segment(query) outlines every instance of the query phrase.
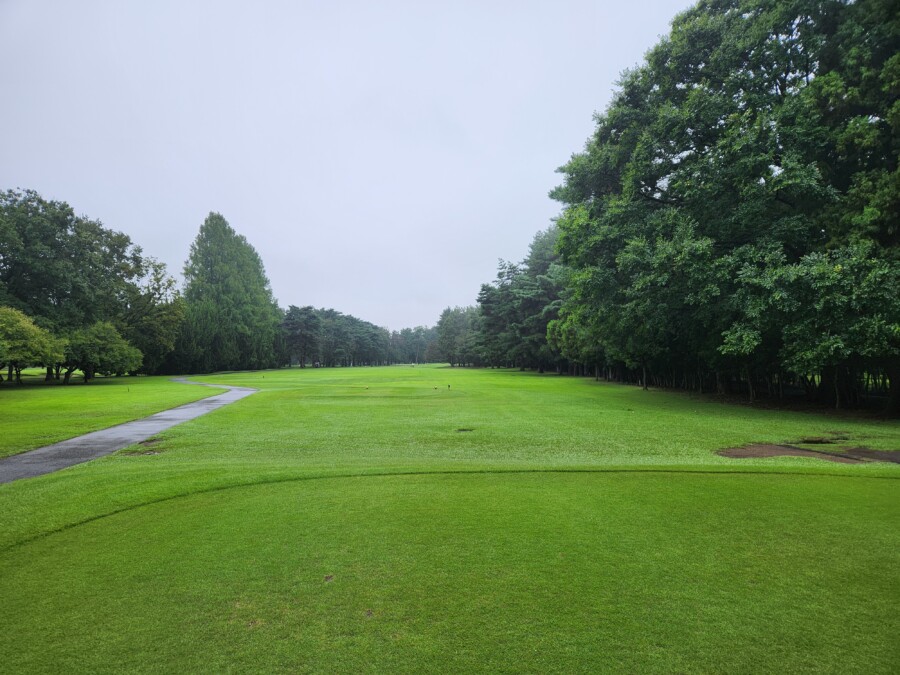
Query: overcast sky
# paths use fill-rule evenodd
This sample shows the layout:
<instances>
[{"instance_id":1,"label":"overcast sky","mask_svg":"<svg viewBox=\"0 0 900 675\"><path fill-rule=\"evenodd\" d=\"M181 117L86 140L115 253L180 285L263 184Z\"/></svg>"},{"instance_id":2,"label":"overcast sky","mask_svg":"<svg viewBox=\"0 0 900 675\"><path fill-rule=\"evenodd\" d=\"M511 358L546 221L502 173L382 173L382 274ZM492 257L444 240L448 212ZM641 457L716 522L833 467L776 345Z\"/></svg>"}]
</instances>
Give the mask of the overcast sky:
<instances>
[{"instance_id":1,"label":"overcast sky","mask_svg":"<svg viewBox=\"0 0 900 675\"><path fill-rule=\"evenodd\" d=\"M684 0L452 2L251 2L0 0L0 61L2 68L0 189L31 188L127 235L178 277L203 219L217 210L259 251L279 305L330 307L392 329L435 323L443 307L474 304L480 285L495 278L498 258L522 260L535 233L547 227L560 208L546 195L560 180L554 170L582 148L593 129L592 113L605 109L622 70L635 66L667 30L674 15L692 4Z\"/></svg>"}]
</instances>

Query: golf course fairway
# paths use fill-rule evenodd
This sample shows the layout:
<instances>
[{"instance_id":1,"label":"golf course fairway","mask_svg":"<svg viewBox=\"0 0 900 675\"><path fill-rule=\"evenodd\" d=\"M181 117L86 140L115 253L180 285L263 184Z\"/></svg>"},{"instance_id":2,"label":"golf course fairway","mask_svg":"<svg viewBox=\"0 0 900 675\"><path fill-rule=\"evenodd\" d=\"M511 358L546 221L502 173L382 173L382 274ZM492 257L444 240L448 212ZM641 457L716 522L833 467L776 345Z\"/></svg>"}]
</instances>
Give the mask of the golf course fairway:
<instances>
[{"instance_id":1,"label":"golf course fairway","mask_svg":"<svg viewBox=\"0 0 900 675\"><path fill-rule=\"evenodd\" d=\"M900 586L900 466L887 462L837 463L807 456L730 459L717 450L769 443L841 454L842 448L900 449L900 424L880 419L758 409L695 396L519 371L397 366L232 373L193 379L258 388L260 392L119 453L46 476L0 485L0 659L4 672L781 672L887 673L897 671ZM75 402L82 388L67 388Z\"/></svg>"}]
</instances>

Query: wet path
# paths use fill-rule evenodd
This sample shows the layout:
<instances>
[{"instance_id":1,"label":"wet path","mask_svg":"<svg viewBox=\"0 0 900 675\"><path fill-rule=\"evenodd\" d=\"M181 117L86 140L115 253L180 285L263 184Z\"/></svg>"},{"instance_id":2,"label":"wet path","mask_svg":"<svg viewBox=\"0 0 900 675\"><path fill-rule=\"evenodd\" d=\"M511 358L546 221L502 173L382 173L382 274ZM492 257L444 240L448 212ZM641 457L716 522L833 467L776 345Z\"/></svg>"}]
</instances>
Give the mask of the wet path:
<instances>
[{"instance_id":1,"label":"wet path","mask_svg":"<svg viewBox=\"0 0 900 675\"><path fill-rule=\"evenodd\" d=\"M221 394L157 413L148 417L90 433L0 460L0 483L4 483L45 474L106 455L149 438L160 432L183 422L188 421L255 393L257 389L219 385L208 385L192 382L184 378L175 378L179 382L228 390Z\"/></svg>"}]
</instances>

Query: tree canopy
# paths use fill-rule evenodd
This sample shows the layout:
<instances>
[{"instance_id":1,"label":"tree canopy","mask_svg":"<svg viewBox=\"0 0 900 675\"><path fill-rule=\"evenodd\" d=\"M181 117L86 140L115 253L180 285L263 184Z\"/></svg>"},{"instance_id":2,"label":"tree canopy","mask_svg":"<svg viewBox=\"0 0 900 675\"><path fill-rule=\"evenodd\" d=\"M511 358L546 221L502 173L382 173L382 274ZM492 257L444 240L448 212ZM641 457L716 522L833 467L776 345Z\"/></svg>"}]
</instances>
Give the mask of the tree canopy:
<instances>
[{"instance_id":1,"label":"tree canopy","mask_svg":"<svg viewBox=\"0 0 900 675\"><path fill-rule=\"evenodd\" d=\"M243 235L237 234L219 213L210 213L201 227L184 268L185 288L185 319L176 352L176 369L185 372L209 372L217 370L266 368L276 366L275 341L282 316L273 297L260 257Z\"/></svg>"},{"instance_id":2,"label":"tree canopy","mask_svg":"<svg viewBox=\"0 0 900 675\"><path fill-rule=\"evenodd\" d=\"M47 331L37 326L32 319L20 311L13 308L0 306L0 370L6 366L9 379L15 378L21 384L21 372L23 368L34 366L42 366L59 362L63 357L63 343L54 337Z\"/></svg>"},{"instance_id":3,"label":"tree canopy","mask_svg":"<svg viewBox=\"0 0 900 675\"><path fill-rule=\"evenodd\" d=\"M100 320L113 320L120 314L121 300L132 285L143 275L145 262L140 248L134 245L127 235L104 228L100 222L76 215L67 203L46 200L33 191L9 191L0 193L0 304L13 307L24 312L45 328L57 331L76 329Z\"/></svg>"},{"instance_id":4,"label":"tree canopy","mask_svg":"<svg viewBox=\"0 0 900 675\"><path fill-rule=\"evenodd\" d=\"M812 395L839 405L858 402L867 383L897 382L900 328L897 136L900 63L898 15L892 3L872 0L854 3L797 1L708 0L676 17L671 34L650 51L644 65L624 75L612 104L596 118L597 127L586 148L561 169L565 182L551 194L566 206L559 220L561 258L572 268L572 289L552 332L568 357L585 358L584 339L597 345L592 358L649 373L656 382L697 388L743 386L753 390L805 385Z\"/></svg>"},{"instance_id":5,"label":"tree canopy","mask_svg":"<svg viewBox=\"0 0 900 675\"><path fill-rule=\"evenodd\" d=\"M559 229L554 226L535 235L526 258L520 265L500 260L497 278L492 284L483 284L477 298L481 317L479 347L482 358L489 364L539 369L558 368L565 362L559 350L547 340L548 325L557 318L566 279L566 271L558 262L556 247Z\"/></svg>"}]
</instances>

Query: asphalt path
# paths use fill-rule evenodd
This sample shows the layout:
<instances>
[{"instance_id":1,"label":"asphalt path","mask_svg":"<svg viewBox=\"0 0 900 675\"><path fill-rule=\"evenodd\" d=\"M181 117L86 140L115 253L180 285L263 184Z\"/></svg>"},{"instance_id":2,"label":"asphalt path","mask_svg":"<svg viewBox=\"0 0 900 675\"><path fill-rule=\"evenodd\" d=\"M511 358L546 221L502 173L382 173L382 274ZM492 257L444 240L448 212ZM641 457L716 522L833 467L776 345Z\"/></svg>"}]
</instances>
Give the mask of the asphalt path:
<instances>
[{"instance_id":1,"label":"asphalt path","mask_svg":"<svg viewBox=\"0 0 900 675\"><path fill-rule=\"evenodd\" d=\"M163 431L181 423L188 421L251 395L258 390L250 388L196 383L183 378L175 378L179 382L228 390L223 393L154 414L148 417L90 433L0 460L0 483L38 476L101 457L136 443L146 440Z\"/></svg>"}]
</instances>

